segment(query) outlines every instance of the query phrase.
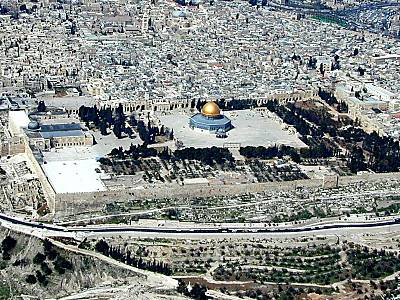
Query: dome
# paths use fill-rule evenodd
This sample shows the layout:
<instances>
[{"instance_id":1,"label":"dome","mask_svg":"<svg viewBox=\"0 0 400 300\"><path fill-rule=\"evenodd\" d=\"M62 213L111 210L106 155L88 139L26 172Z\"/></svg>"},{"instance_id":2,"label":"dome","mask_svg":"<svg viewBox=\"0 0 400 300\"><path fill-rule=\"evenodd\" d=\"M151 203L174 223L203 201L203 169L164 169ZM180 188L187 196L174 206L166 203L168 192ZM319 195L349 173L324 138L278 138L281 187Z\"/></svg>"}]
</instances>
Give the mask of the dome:
<instances>
[{"instance_id":1,"label":"dome","mask_svg":"<svg viewBox=\"0 0 400 300\"><path fill-rule=\"evenodd\" d=\"M206 116L211 117L221 116L220 115L220 109L218 105L214 102L207 102L202 108L201 113Z\"/></svg>"},{"instance_id":2,"label":"dome","mask_svg":"<svg viewBox=\"0 0 400 300\"><path fill-rule=\"evenodd\" d=\"M36 121L30 121L28 124L28 129L31 130L36 130L40 128L40 126L38 122Z\"/></svg>"}]
</instances>

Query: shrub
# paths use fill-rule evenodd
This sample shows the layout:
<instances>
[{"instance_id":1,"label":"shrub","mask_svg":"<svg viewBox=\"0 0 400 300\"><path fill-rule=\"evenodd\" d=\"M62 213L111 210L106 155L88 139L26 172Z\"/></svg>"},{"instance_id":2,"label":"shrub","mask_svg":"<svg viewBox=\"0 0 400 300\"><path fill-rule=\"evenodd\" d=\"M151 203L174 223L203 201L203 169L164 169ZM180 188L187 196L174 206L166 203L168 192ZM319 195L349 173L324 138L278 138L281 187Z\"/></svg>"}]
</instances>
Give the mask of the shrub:
<instances>
[{"instance_id":1,"label":"shrub","mask_svg":"<svg viewBox=\"0 0 400 300\"><path fill-rule=\"evenodd\" d=\"M29 274L26 278L26 282L30 284L34 284L38 281L37 280L35 276L30 274L30 276Z\"/></svg>"},{"instance_id":2,"label":"shrub","mask_svg":"<svg viewBox=\"0 0 400 300\"><path fill-rule=\"evenodd\" d=\"M8 252L15 248L17 241L13 238L11 236L7 236L2 242L2 248L4 252Z\"/></svg>"},{"instance_id":3,"label":"shrub","mask_svg":"<svg viewBox=\"0 0 400 300\"><path fill-rule=\"evenodd\" d=\"M36 264L40 264L45 261L46 257L45 255L39 252L38 252L33 259L33 263Z\"/></svg>"}]
</instances>

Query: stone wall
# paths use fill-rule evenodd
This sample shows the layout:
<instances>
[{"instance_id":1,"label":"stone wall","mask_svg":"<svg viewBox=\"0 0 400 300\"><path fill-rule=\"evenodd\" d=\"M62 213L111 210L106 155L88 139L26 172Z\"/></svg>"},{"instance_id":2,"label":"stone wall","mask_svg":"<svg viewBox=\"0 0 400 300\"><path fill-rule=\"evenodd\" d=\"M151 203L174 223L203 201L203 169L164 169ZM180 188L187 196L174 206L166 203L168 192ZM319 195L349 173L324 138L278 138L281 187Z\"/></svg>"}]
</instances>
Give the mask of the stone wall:
<instances>
[{"instance_id":1,"label":"stone wall","mask_svg":"<svg viewBox=\"0 0 400 300\"><path fill-rule=\"evenodd\" d=\"M36 159L30 147L26 141L25 143L25 152L31 164L31 166L37 175L44 191L47 202L47 204L51 212L55 212L55 202L56 196L55 192L53 188L49 182L48 179L40 165Z\"/></svg>"},{"instance_id":2,"label":"stone wall","mask_svg":"<svg viewBox=\"0 0 400 300\"><path fill-rule=\"evenodd\" d=\"M174 185L150 185L146 188L142 189L131 189L85 193L55 194L55 218L61 218L70 215L97 211L101 211L106 204L126 201L130 199L150 199L172 197L187 198L196 197L200 195L214 196L223 195L232 195L270 191L290 191L297 188L314 188L323 187L323 179L309 179L305 180L301 180L282 182L275 182L232 185L220 185L194 184L182 186ZM353 176L339 177L338 185L343 186L360 182L378 182L384 180L400 179L400 173L386 173L384 174L368 174Z\"/></svg>"},{"instance_id":3,"label":"stone wall","mask_svg":"<svg viewBox=\"0 0 400 300\"><path fill-rule=\"evenodd\" d=\"M67 215L72 215L80 213L99 211L103 209L105 205L109 203L122 202L132 199L149 199L173 197L188 198L195 197L199 195L215 196L222 195L232 195L261 192L267 190L291 190L300 187L317 187L322 185L322 180L317 179L311 180L302 180L287 182L273 182L252 184L226 185L191 184L183 186L177 185L150 185L146 188L133 190L133 189L84 193L74 193L56 194L55 199L55 208L56 218L60 218Z\"/></svg>"}]
</instances>

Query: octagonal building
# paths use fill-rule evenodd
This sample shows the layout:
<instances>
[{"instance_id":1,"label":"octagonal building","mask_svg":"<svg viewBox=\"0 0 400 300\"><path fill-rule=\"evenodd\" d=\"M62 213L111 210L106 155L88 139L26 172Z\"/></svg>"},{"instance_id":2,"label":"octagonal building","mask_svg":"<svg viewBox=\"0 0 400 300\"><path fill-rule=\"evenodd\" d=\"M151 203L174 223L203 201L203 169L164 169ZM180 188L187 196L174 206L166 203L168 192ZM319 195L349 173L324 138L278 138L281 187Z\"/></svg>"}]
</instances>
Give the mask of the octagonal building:
<instances>
[{"instance_id":1,"label":"octagonal building","mask_svg":"<svg viewBox=\"0 0 400 300\"><path fill-rule=\"evenodd\" d=\"M207 102L202 108L201 113L194 114L190 119L189 124L190 128L195 129L199 129L202 131L207 131L211 133L222 134L226 133L228 131L233 128L232 124L230 119L223 115L218 105L214 102Z\"/></svg>"}]
</instances>

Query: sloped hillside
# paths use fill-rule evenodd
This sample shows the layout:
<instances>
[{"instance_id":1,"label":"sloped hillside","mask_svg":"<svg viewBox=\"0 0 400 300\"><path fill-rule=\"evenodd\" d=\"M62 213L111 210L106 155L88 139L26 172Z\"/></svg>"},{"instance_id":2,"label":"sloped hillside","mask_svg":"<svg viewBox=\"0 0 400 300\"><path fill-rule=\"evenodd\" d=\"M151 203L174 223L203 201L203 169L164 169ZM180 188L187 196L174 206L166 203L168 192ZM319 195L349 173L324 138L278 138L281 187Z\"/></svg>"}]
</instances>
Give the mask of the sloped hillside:
<instances>
[{"instance_id":1,"label":"sloped hillside","mask_svg":"<svg viewBox=\"0 0 400 300\"><path fill-rule=\"evenodd\" d=\"M174 291L156 291L145 275L113 265L96 258L67 251L56 246L48 240L42 240L38 238L11 231L0 227L0 240L1 244L0 261L0 299L18 299L21 294L33 296L39 299L51 299L69 297L66 299L84 299L77 295L84 295L86 299L111 299L115 296L122 300L121 295L126 295L127 299L157 299L161 297L165 299L169 298L167 294L172 293L175 298Z\"/></svg>"}]
</instances>

